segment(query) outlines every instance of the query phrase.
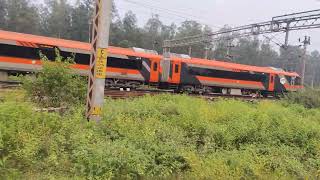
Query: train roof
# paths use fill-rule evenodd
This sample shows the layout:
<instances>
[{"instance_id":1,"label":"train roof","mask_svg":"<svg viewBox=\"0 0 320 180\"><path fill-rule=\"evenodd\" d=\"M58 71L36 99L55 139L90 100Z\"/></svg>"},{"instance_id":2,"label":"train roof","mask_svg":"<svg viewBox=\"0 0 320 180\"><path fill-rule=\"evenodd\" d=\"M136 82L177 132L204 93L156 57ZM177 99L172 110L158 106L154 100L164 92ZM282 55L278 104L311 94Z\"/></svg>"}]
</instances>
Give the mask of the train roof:
<instances>
[{"instance_id":1,"label":"train roof","mask_svg":"<svg viewBox=\"0 0 320 180\"><path fill-rule=\"evenodd\" d=\"M91 48L91 44L83 42L61 39L28 34L6 31L0 30L0 43L10 44L15 45L35 47L43 45L44 46L49 46L58 47L60 50L70 52L90 54ZM231 69L246 71L251 71L265 73L272 73L285 75L292 76L300 76L294 72L287 72L269 67L262 67L240 64L225 62L214 60L210 60L195 58L183 58L179 57L171 56L171 59L181 61L188 63L198 64L210 66L214 66ZM147 58L152 58L161 59L163 56L152 53L139 51L136 51L132 48L124 48L109 46L109 54L117 54L131 56L135 56Z\"/></svg>"},{"instance_id":2,"label":"train roof","mask_svg":"<svg viewBox=\"0 0 320 180\"><path fill-rule=\"evenodd\" d=\"M211 60L195 58L188 59L186 58L172 57L173 60L180 61L187 63L203 65L208 66L212 66L224 68L229 69L244 71L248 71L264 73L269 73L278 74L282 75L299 77L299 75L295 72L286 72L286 71L270 67L262 67L249 65L241 64L226 62L215 60Z\"/></svg>"}]
</instances>

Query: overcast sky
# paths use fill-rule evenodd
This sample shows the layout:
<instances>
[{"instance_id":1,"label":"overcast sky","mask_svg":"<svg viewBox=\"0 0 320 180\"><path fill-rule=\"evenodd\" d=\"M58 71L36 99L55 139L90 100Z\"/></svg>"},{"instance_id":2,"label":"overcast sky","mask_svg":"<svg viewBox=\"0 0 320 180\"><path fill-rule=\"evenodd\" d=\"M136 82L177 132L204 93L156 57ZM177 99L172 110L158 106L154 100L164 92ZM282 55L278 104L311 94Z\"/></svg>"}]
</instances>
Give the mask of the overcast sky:
<instances>
[{"instance_id":1,"label":"overcast sky","mask_svg":"<svg viewBox=\"0 0 320 180\"><path fill-rule=\"evenodd\" d=\"M143 25L152 13L160 15L161 20L167 24L172 22L179 23L186 19L186 18L199 21L210 26L215 30L220 27L226 24L233 26L245 25L257 22L269 21L274 16L297 12L309 10L320 9L320 0L116 0L117 9L122 17L126 11L131 10L136 14L140 25ZM320 29L306 31L292 32L290 38L290 44L294 45L298 45L298 38L307 35L311 36L312 44L309 50L320 49ZM284 38L281 36L276 37L282 42Z\"/></svg>"}]
</instances>

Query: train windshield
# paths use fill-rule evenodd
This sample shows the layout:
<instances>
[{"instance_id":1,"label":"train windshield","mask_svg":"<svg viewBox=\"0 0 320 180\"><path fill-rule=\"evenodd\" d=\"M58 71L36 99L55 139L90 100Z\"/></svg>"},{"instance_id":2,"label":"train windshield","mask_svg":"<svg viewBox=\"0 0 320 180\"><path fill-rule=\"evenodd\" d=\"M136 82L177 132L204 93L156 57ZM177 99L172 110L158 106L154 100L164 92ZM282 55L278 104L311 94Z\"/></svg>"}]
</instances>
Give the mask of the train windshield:
<instances>
[{"instance_id":1,"label":"train windshield","mask_svg":"<svg viewBox=\"0 0 320 180\"><path fill-rule=\"evenodd\" d=\"M300 77L296 77L294 81L294 85L302 85L301 82L301 78Z\"/></svg>"},{"instance_id":2,"label":"train windshield","mask_svg":"<svg viewBox=\"0 0 320 180\"><path fill-rule=\"evenodd\" d=\"M290 79L289 83L290 81L290 85L301 85L301 78L299 77L288 77L288 76L286 77Z\"/></svg>"}]
</instances>

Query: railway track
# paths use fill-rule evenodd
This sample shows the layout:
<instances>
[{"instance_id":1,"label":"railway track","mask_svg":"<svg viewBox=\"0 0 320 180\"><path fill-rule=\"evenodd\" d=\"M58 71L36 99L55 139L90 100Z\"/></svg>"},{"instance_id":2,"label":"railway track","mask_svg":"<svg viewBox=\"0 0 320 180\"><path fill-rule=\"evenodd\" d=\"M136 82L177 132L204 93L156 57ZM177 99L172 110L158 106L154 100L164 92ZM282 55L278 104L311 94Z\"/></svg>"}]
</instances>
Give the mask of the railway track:
<instances>
[{"instance_id":1,"label":"railway track","mask_svg":"<svg viewBox=\"0 0 320 180\"><path fill-rule=\"evenodd\" d=\"M105 91L105 96L106 98L117 99L126 99L142 97L148 95L155 96L153 95L166 94L176 94L173 90L169 90L149 89L134 89L134 90L126 88L107 88ZM212 94L201 94L203 95L195 94L188 94L189 96L202 98L208 100L215 100L220 98L231 99L240 99L248 101L267 100L275 100L276 98L271 97L267 98L263 98L259 97L258 98L254 98L251 96L230 95L226 95L214 93L210 93ZM15 81L0 81L0 90L7 90L14 89L16 88L21 87L21 82Z\"/></svg>"},{"instance_id":2,"label":"railway track","mask_svg":"<svg viewBox=\"0 0 320 180\"><path fill-rule=\"evenodd\" d=\"M17 81L0 81L0 89L13 89L21 86L21 82Z\"/></svg>"},{"instance_id":3,"label":"railway track","mask_svg":"<svg viewBox=\"0 0 320 180\"><path fill-rule=\"evenodd\" d=\"M107 88L105 91L105 97L108 97L114 99L121 99L134 98L141 97L147 95L157 95L166 93L168 94L172 94L175 92L171 91L164 90L150 89L135 89L135 90L119 88L111 88L113 89Z\"/></svg>"},{"instance_id":4,"label":"railway track","mask_svg":"<svg viewBox=\"0 0 320 180\"><path fill-rule=\"evenodd\" d=\"M105 92L105 97L111 98L114 99L127 99L141 97L147 95L151 95L151 96L155 95L164 94L177 94L172 91L162 90L139 89L134 90L118 89L106 89ZM215 100L220 98L229 99L239 99L249 101L268 100L276 100L276 98L272 97L265 98L259 97L246 96L236 95L226 95L214 93L209 93L211 94L201 94L203 95L197 94L188 94L189 96L202 98L208 100Z\"/></svg>"}]
</instances>

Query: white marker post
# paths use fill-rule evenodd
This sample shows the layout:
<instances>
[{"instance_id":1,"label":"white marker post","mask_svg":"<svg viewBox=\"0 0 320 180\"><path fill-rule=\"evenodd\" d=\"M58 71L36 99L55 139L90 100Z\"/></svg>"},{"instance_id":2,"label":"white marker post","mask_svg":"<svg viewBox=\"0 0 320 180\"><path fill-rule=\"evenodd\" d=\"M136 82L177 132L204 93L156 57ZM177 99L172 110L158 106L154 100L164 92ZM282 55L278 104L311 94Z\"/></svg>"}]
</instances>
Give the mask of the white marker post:
<instances>
[{"instance_id":1,"label":"white marker post","mask_svg":"<svg viewBox=\"0 0 320 180\"><path fill-rule=\"evenodd\" d=\"M104 99L104 95L106 72L106 68L108 53L109 36L111 20L112 4L112 0L96 0L95 14L93 23L92 36L92 49L90 63L90 69L88 83L87 105L86 114L88 120L100 121L102 118Z\"/></svg>"}]
</instances>

